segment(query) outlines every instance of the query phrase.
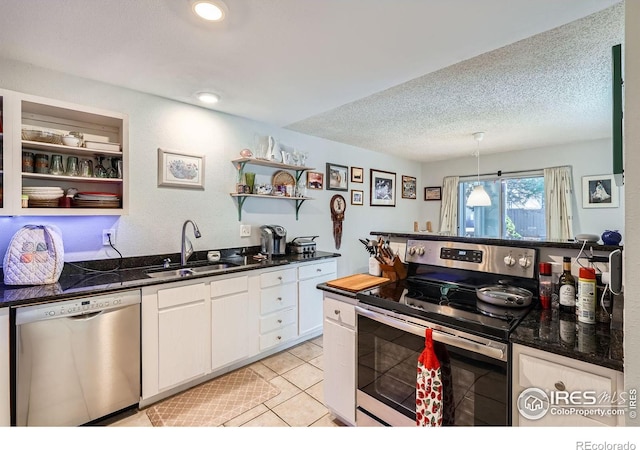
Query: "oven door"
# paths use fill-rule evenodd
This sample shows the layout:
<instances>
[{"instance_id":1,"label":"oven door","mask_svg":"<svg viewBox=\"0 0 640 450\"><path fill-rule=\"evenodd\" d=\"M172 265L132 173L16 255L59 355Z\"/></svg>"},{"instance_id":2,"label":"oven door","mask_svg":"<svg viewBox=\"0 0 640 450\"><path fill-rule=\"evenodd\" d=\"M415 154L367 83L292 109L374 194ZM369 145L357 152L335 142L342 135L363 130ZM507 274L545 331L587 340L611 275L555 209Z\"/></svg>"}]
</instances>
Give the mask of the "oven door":
<instances>
[{"instance_id":1,"label":"oven door","mask_svg":"<svg viewBox=\"0 0 640 450\"><path fill-rule=\"evenodd\" d=\"M443 394L443 426L510 425L510 417L508 361L508 344L500 342L366 305L356 306L357 318L358 387L356 394L356 426L384 425L389 426L415 426L416 384L418 358L425 346L425 329L433 328L434 347L442 368Z\"/></svg>"}]
</instances>

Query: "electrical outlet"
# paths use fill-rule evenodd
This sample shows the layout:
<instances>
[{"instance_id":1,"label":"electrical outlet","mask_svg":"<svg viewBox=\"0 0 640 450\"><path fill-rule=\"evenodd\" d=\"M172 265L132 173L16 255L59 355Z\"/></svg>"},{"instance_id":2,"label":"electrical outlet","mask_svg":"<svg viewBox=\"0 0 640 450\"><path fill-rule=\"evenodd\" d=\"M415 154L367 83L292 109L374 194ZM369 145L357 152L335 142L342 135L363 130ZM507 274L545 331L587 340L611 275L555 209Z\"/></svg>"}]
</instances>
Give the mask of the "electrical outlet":
<instances>
[{"instance_id":1,"label":"electrical outlet","mask_svg":"<svg viewBox=\"0 0 640 450\"><path fill-rule=\"evenodd\" d=\"M240 227L240 237L250 237L251 235L251 225L245 224L241 224Z\"/></svg>"},{"instance_id":2,"label":"electrical outlet","mask_svg":"<svg viewBox=\"0 0 640 450\"><path fill-rule=\"evenodd\" d=\"M103 246L109 246L110 244L115 246L116 240L116 234L115 229L103 229L102 236L102 242Z\"/></svg>"}]
</instances>

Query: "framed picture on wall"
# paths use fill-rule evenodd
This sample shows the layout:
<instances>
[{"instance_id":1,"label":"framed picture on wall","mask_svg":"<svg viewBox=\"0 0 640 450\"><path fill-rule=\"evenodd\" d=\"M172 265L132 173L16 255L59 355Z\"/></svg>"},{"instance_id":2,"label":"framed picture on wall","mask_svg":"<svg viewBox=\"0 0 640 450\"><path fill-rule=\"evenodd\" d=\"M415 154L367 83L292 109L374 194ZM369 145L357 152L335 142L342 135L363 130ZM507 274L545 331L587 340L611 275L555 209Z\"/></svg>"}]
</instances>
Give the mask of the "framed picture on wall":
<instances>
[{"instance_id":1,"label":"framed picture on wall","mask_svg":"<svg viewBox=\"0 0 640 450\"><path fill-rule=\"evenodd\" d=\"M614 175L597 175L593 176L582 176L582 188L583 208L613 208L619 206L619 189L615 182Z\"/></svg>"},{"instance_id":2,"label":"framed picture on wall","mask_svg":"<svg viewBox=\"0 0 640 450\"><path fill-rule=\"evenodd\" d=\"M416 177L406 176L402 175L402 198L412 199L416 199Z\"/></svg>"},{"instance_id":3,"label":"framed picture on wall","mask_svg":"<svg viewBox=\"0 0 640 450\"><path fill-rule=\"evenodd\" d=\"M326 175L328 180L326 190L348 191L348 167L346 166L330 163L326 163Z\"/></svg>"},{"instance_id":4,"label":"framed picture on wall","mask_svg":"<svg viewBox=\"0 0 640 450\"><path fill-rule=\"evenodd\" d=\"M363 183L363 168L357 167L351 167L351 182L358 183Z\"/></svg>"},{"instance_id":5,"label":"framed picture on wall","mask_svg":"<svg viewBox=\"0 0 640 450\"><path fill-rule=\"evenodd\" d=\"M440 201L441 199L441 187L437 186L439 187L425 187L424 192L424 200L427 201Z\"/></svg>"},{"instance_id":6,"label":"framed picture on wall","mask_svg":"<svg viewBox=\"0 0 640 450\"><path fill-rule=\"evenodd\" d=\"M363 191L361 190L351 190L351 205L363 205Z\"/></svg>"},{"instance_id":7,"label":"framed picture on wall","mask_svg":"<svg viewBox=\"0 0 640 450\"><path fill-rule=\"evenodd\" d=\"M158 148L158 187L171 187L197 189L204 189L204 169L205 157L202 155L193 155L166 149Z\"/></svg>"},{"instance_id":8,"label":"framed picture on wall","mask_svg":"<svg viewBox=\"0 0 640 450\"><path fill-rule=\"evenodd\" d=\"M395 206L396 174L394 173L374 169L370 169L370 206Z\"/></svg>"},{"instance_id":9,"label":"framed picture on wall","mask_svg":"<svg viewBox=\"0 0 640 450\"><path fill-rule=\"evenodd\" d=\"M307 174L307 188L312 189L323 189L324 185L324 174L319 172L309 171Z\"/></svg>"}]
</instances>

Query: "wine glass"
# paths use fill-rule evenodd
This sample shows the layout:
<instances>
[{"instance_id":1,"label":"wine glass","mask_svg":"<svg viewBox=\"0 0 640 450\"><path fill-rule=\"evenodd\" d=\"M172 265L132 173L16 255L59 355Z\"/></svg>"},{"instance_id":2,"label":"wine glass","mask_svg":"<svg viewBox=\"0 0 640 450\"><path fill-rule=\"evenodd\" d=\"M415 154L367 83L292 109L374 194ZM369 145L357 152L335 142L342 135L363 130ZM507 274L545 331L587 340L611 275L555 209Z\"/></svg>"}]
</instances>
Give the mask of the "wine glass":
<instances>
[{"instance_id":1,"label":"wine glass","mask_svg":"<svg viewBox=\"0 0 640 450\"><path fill-rule=\"evenodd\" d=\"M109 178L118 178L117 173L116 165L117 161L115 158L111 157L112 158L107 158L108 162L108 167L106 171L108 179Z\"/></svg>"}]
</instances>

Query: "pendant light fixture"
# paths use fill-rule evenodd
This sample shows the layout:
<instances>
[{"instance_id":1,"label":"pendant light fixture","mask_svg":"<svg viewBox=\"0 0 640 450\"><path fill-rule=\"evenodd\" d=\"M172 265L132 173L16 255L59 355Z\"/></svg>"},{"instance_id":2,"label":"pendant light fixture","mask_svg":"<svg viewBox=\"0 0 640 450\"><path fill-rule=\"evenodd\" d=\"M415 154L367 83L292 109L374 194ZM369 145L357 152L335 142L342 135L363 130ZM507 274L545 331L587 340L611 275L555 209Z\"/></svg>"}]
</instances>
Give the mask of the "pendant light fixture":
<instances>
[{"instance_id":1,"label":"pendant light fixture","mask_svg":"<svg viewBox=\"0 0 640 450\"><path fill-rule=\"evenodd\" d=\"M479 148L480 142L484 136L484 132L477 132L472 134L477 143L477 149L476 153L477 161L477 173L478 175L477 182L467 200L466 207L487 206L491 206L491 200L489 196L485 190L479 179L480 173L480 166L479 162L480 158L480 152Z\"/></svg>"}]
</instances>

